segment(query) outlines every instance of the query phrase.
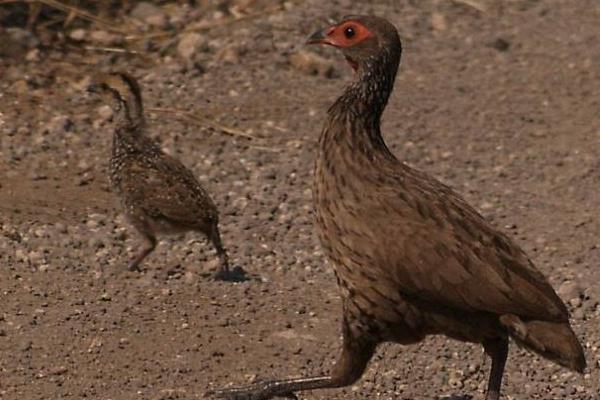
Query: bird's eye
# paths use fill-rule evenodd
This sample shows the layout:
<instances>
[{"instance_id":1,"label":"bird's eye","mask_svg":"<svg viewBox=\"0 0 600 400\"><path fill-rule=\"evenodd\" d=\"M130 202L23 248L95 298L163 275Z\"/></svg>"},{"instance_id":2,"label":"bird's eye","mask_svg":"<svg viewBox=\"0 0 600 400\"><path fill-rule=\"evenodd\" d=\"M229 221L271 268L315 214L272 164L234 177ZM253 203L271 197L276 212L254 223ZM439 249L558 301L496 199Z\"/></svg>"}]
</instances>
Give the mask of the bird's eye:
<instances>
[{"instance_id":1,"label":"bird's eye","mask_svg":"<svg viewBox=\"0 0 600 400\"><path fill-rule=\"evenodd\" d=\"M350 39L355 36L355 31L353 27L348 27L344 30L344 34L347 39Z\"/></svg>"}]
</instances>

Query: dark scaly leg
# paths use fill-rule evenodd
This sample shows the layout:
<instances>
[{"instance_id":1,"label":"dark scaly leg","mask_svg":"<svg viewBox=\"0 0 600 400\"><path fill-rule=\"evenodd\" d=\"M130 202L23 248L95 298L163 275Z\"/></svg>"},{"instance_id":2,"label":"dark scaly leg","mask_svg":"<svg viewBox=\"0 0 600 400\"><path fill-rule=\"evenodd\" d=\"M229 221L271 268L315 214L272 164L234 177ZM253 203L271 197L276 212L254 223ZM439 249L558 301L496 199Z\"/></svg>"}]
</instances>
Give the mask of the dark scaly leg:
<instances>
[{"instance_id":1,"label":"dark scaly leg","mask_svg":"<svg viewBox=\"0 0 600 400\"><path fill-rule=\"evenodd\" d=\"M227 280L231 278L231 273L230 273L228 256L222 244L219 230L216 224L212 226L209 236L209 238L213 245L215 249L220 260L219 270L215 273L214 278L220 280Z\"/></svg>"},{"instance_id":2,"label":"dark scaly leg","mask_svg":"<svg viewBox=\"0 0 600 400\"><path fill-rule=\"evenodd\" d=\"M147 230L139 230L145 239L146 245L143 249L128 265L128 269L132 271L139 271L139 265L155 248L157 244L157 239L152 233Z\"/></svg>"},{"instance_id":3,"label":"dark scaly leg","mask_svg":"<svg viewBox=\"0 0 600 400\"><path fill-rule=\"evenodd\" d=\"M500 400L501 385L506 361L508 353L508 338L497 338L488 340L483 343L485 352L490 356L492 363L487 392L486 396L486 400Z\"/></svg>"},{"instance_id":4,"label":"dark scaly leg","mask_svg":"<svg viewBox=\"0 0 600 400\"><path fill-rule=\"evenodd\" d=\"M278 397L295 398L294 392L318 389L345 387L351 385L361 377L376 348L377 342L363 333L355 334L345 319L343 330L344 341L341 355L330 376L326 376L266 381L243 387L217 390L206 395L229 400L265 400Z\"/></svg>"}]
</instances>

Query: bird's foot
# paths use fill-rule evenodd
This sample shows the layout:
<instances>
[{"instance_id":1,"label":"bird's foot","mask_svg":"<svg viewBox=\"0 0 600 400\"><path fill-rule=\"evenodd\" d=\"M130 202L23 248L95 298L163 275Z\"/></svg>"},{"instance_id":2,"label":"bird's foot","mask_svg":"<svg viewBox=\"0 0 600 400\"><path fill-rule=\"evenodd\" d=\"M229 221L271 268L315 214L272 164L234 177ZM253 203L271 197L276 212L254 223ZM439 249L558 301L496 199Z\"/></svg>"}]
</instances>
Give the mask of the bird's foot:
<instances>
[{"instance_id":1,"label":"bird's foot","mask_svg":"<svg viewBox=\"0 0 600 400\"><path fill-rule=\"evenodd\" d=\"M132 261L128 264L127 269L132 272L141 272L140 268L139 267L139 262L136 262L135 260L133 261Z\"/></svg>"},{"instance_id":2,"label":"bird's foot","mask_svg":"<svg viewBox=\"0 0 600 400\"><path fill-rule=\"evenodd\" d=\"M218 389L213 391L209 391L206 395L214 398L230 400L266 400L276 398L284 398L298 400L298 397L292 392L282 392L278 393L277 389L278 389L277 385L269 381L259 382L248 386L223 389Z\"/></svg>"}]
</instances>

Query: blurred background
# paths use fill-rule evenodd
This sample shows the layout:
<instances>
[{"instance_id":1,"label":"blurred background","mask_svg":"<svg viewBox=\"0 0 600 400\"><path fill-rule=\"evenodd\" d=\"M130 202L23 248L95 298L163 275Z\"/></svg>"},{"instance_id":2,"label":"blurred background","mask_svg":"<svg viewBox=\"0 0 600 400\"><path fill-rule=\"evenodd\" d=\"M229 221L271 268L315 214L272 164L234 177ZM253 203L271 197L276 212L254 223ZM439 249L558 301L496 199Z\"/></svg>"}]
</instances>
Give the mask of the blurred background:
<instances>
[{"instance_id":1,"label":"blurred background","mask_svg":"<svg viewBox=\"0 0 600 400\"><path fill-rule=\"evenodd\" d=\"M378 14L396 25L403 40L403 61L383 123L385 141L399 158L454 187L496 226L507 232L524 248L570 308L574 329L583 341L590 369L581 377L512 346L505 377L505 399L598 399L600 376L600 242L600 192L599 58L600 4L597 0L380 0L371 2L306 0L136 1L0 0L0 365L0 399L202 399L207 389L256 379L327 372L338 353L340 307L336 282L324 258L313 228L311 190L315 145L328 108L354 75L339 53L330 48L309 48L303 45L308 35L347 14ZM111 110L88 96L85 89L97 72L125 70L140 80L151 136L192 170L220 206L222 238L233 263L251 273L252 280L235 284L210 281L206 276L217 267L210 245L191 233L182 240L165 239L148 259L142 273L126 272L126 264L141 242L121 216L108 184L107 169L112 137ZM481 348L435 336L416 346L382 345L362 380L351 388L302 394L302 399L430 399L448 396L482 399L489 366Z\"/></svg>"}]
</instances>

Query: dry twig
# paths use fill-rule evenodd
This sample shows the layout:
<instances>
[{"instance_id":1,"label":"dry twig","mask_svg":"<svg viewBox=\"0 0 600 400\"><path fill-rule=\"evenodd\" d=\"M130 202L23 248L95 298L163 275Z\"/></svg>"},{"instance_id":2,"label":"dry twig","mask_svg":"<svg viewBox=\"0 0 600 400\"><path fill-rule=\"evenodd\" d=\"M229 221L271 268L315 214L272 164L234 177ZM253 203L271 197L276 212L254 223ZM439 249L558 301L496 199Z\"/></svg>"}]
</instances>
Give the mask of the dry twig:
<instances>
[{"instance_id":1,"label":"dry twig","mask_svg":"<svg viewBox=\"0 0 600 400\"><path fill-rule=\"evenodd\" d=\"M0 5L12 3L41 4L65 12L67 15L67 19L70 20L76 17L96 23L105 27L106 29L123 34L126 34L127 32L115 26L109 22L87 11L80 8L65 4L57 0L0 0Z\"/></svg>"},{"instance_id":2,"label":"dry twig","mask_svg":"<svg viewBox=\"0 0 600 400\"><path fill-rule=\"evenodd\" d=\"M149 112L172 114L174 114L202 125L207 125L212 128L234 137L242 137L250 140L259 138L237 129L225 126L206 117L201 117L188 111L174 108L153 107L148 109Z\"/></svg>"},{"instance_id":3,"label":"dry twig","mask_svg":"<svg viewBox=\"0 0 600 400\"><path fill-rule=\"evenodd\" d=\"M180 31L174 32L158 32L141 35L130 35L125 37L125 40L135 41L138 40L154 39L171 36L175 36L183 33L205 31L218 27L226 26L241 22L258 18L262 16L274 13L284 9L282 5L276 5L254 13L235 18L224 19L208 22L203 22L194 26L190 26Z\"/></svg>"},{"instance_id":4,"label":"dry twig","mask_svg":"<svg viewBox=\"0 0 600 400\"><path fill-rule=\"evenodd\" d=\"M87 46L83 46L84 51L85 50L91 51L106 52L114 53L127 54L140 55L144 55L144 54L138 51L134 50L130 50L122 48L114 47L109 47Z\"/></svg>"},{"instance_id":5,"label":"dry twig","mask_svg":"<svg viewBox=\"0 0 600 400\"><path fill-rule=\"evenodd\" d=\"M467 6L477 10L483 13L487 12L488 10L488 6L480 1L478 0L451 0L453 1Z\"/></svg>"}]
</instances>

